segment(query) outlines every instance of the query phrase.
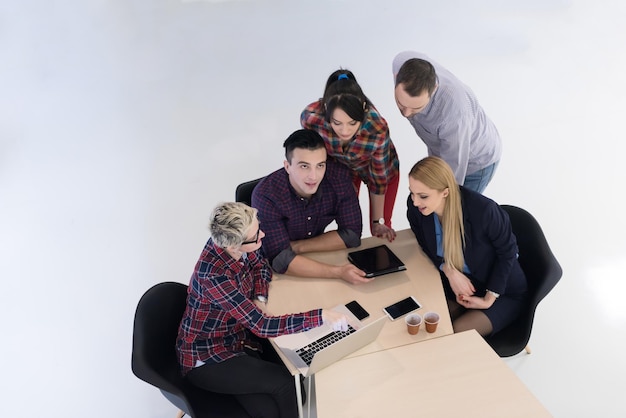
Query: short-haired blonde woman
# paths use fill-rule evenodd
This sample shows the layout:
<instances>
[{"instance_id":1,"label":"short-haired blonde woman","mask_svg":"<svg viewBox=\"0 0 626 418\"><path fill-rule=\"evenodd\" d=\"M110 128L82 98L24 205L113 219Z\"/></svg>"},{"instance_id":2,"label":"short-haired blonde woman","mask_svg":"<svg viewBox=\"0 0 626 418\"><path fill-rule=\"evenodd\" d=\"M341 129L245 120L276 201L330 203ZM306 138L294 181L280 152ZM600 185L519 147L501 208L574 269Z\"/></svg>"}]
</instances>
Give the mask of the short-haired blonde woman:
<instances>
[{"instance_id":1,"label":"short-haired blonde woman","mask_svg":"<svg viewBox=\"0 0 626 418\"><path fill-rule=\"evenodd\" d=\"M476 329L481 335L486 336L497 332L512 322L519 314L526 300L527 288L526 279L517 259L518 248L507 213L494 201L478 193L458 185L450 166L443 160L437 157L427 157L414 165L409 174L409 195L407 215L411 227L422 249L440 271L455 332Z\"/></svg>"},{"instance_id":2,"label":"short-haired blonde woman","mask_svg":"<svg viewBox=\"0 0 626 418\"><path fill-rule=\"evenodd\" d=\"M186 309L179 328L177 346L182 373L194 385L209 391L232 394L251 416L293 418L298 415L294 380L271 347L266 338L303 331L329 322L336 329L346 329L347 323L345 316L334 311L318 309L298 314L275 316L266 315L263 310L268 296L268 286L272 276L270 267L259 251L264 234L260 227L256 210L242 203L227 202L218 205L212 213L209 227L211 235L198 260L189 284Z\"/></svg>"}]
</instances>

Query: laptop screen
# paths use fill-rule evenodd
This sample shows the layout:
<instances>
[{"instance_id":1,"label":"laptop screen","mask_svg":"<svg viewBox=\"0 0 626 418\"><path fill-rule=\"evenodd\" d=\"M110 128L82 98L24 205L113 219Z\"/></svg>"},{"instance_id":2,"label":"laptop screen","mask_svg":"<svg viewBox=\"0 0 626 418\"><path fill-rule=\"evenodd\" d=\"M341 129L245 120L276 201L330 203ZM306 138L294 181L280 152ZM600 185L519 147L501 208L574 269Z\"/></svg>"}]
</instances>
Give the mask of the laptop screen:
<instances>
[{"instance_id":1,"label":"laptop screen","mask_svg":"<svg viewBox=\"0 0 626 418\"><path fill-rule=\"evenodd\" d=\"M407 269L404 264L386 245L381 245L376 247L356 251L348 253L348 260L361 269L366 272L366 277L374 277Z\"/></svg>"}]
</instances>

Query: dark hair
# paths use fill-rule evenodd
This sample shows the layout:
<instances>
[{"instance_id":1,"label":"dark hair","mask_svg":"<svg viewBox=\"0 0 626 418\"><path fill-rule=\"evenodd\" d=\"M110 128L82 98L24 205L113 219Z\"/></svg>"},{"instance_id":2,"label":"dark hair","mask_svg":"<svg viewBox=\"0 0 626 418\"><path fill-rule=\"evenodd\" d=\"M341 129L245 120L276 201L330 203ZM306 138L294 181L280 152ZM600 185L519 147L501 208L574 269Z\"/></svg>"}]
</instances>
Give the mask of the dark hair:
<instances>
[{"instance_id":1,"label":"dark hair","mask_svg":"<svg viewBox=\"0 0 626 418\"><path fill-rule=\"evenodd\" d=\"M331 74L328 78L322 100L325 108L325 120L329 123L335 108L340 108L351 118L356 121L363 122L368 108L372 105L368 98L365 96L354 75L350 70L340 69Z\"/></svg>"},{"instance_id":2,"label":"dark hair","mask_svg":"<svg viewBox=\"0 0 626 418\"><path fill-rule=\"evenodd\" d=\"M321 148L325 148L324 140L316 131L309 129L301 129L294 132L284 141L283 145L285 149L285 158L290 164L294 149L305 149L313 151Z\"/></svg>"},{"instance_id":3,"label":"dark hair","mask_svg":"<svg viewBox=\"0 0 626 418\"><path fill-rule=\"evenodd\" d=\"M433 66L430 62L417 58L411 58L402 65L398 72L395 85L403 84L404 91L410 96L415 97L419 96L425 91L427 91L429 96L431 96L435 89L437 84L437 78L435 70Z\"/></svg>"}]
</instances>

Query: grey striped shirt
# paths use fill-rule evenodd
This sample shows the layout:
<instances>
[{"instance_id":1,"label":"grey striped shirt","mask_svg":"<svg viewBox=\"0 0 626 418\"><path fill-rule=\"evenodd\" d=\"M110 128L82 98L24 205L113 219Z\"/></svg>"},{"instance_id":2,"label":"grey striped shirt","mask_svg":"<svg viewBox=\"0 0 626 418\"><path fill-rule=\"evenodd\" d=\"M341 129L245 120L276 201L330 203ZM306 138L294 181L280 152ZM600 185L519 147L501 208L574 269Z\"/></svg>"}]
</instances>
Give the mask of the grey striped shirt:
<instances>
[{"instance_id":1,"label":"grey striped shirt","mask_svg":"<svg viewBox=\"0 0 626 418\"><path fill-rule=\"evenodd\" d=\"M411 50L399 54L394 58L393 65L394 79L403 63L412 58L418 58L430 62L435 69L438 79L438 86L426 107L421 111L408 119L418 135L426 144L429 155L441 157L450 165L455 174L457 182L462 185L466 176L482 169L500 160L502 149L501 139L496 127L486 115L470 88L464 84L450 72L423 54Z\"/></svg>"}]
</instances>

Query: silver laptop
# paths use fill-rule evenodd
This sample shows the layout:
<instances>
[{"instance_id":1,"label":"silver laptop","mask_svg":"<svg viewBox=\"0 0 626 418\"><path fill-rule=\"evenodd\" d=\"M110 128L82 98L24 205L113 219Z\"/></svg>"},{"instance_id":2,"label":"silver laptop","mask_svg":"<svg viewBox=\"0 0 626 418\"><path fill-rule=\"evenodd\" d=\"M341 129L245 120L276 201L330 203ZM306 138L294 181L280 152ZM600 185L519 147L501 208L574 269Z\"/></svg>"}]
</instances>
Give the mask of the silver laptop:
<instances>
[{"instance_id":1,"label":"silver laptop","mask_svg":"<svg viewBox=\"0 0 626 418\"><path fill-rule=\"evenodd\" d=\"M349 331L345 332L336 332L328 325L323 325L301 333L285 335L274 338L274 343L300 372L305 378L310 376L357 350L376 340L387 320L384 316L366 325L360 321L343 305L338 305L334 310L345 314L348 319Z\"/></svg>"}]
</instances>

